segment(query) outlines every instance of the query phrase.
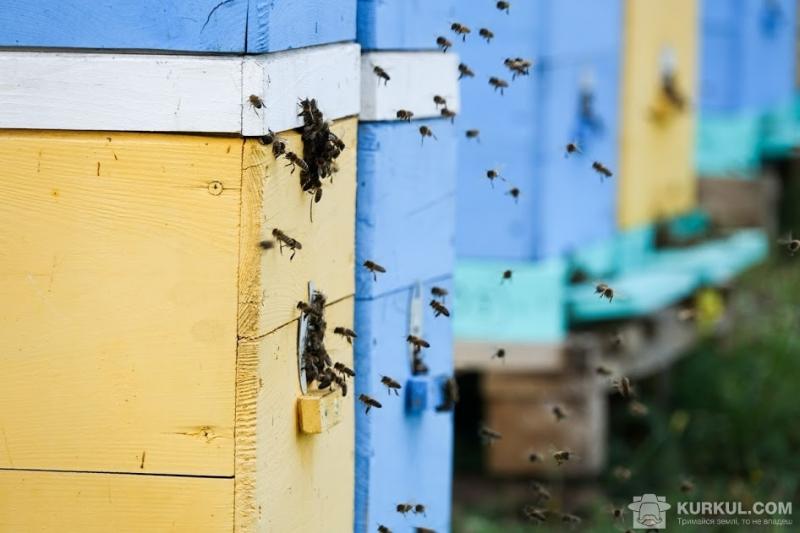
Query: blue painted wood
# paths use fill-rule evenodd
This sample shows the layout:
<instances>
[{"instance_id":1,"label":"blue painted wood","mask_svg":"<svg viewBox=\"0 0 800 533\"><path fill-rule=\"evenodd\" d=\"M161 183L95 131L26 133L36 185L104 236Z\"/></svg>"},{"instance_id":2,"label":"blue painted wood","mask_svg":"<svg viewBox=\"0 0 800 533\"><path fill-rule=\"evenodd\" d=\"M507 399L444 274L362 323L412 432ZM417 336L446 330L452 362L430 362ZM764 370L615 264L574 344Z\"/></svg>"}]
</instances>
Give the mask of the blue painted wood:
<instances>
[{"instance_id":1,"label":"blue painted wood","mask_svg":"<svg viewBox=\"0 0 800 533\"><path fill-rule=\"evenodd\" d=\"M450 26L454 19L453 7L456 0L358 0L357 11L357 38L364 50L406 50L437 49L436 38L441 35L455 42L455 35L451 33ZM471 38L476 38L476 28Z\"/></svg>"},{"instance_id":2,"label":"blue painted wood","mask_svg":"<svg viewBox=\"0 0 800 533\"><path fill-rule=\"evenodd\" d=\"M422 335L432 346L422 354L430 370L427 376L412 376L408 347L405 337L409 329L409 308L412 290L406 289L376 299L356 301L355 313L358 337L355 343L356 394L368 394L384 404L381 409L372 409L368 415L357 404L356 423L356 468L355 531L361 533L377 531L378 525L384 525L393 531L409 531L412 526L422 526L438 531L449 531L453 441L452 426L452 412L436 412L436 406L442 403L441 381L452 374L452 331L450 319L434 316L430 307L425 306ZM410 514L405 518L395 511L398 503L420 503L426 506L426 516ZM388 375L405 386L398 396L390 395L380 381L382 375ZM426 397L424 410L409 409L408 388L416 390L415 398ZM441 280L435 284L452 289L451 280ZM428 296L432 284L424 284L423 293Z\"/></svg>"},{"instance_id":3,"label":"blue painted wood","mask_svg":"<svg viewBox=\"0 0 800 533\"><path fill-rule=\"evenodd\" d=\"M364 123L359 125L357 206L356 211L356 294L358 298L373 298L432 278L452 275L454 260L455 208L456 128L446 120L436 119L427 121ZM371 273L361 266L365 260L373 260L388 270L375 281ZM438 140L427 138L422 145L418 127L425 123L432 129Z\"/></svg>"},{"instance_id":4,"label":"blue painted wood","mask_svg":"<svg viewBox=\"0 0 800 533\"><path fill-rule=\"evenodd\" d=\"M566 302L565 290L567 266L565 260L559 259L531 262L476 260L460 260L456 265L455 282L456 296L454 320L455 334L460 341L503 342L513 342L537 344L556 343L563 341L566 336L565 306ZM508 268L513 272L511 281L502 281L502 274Z\"/></svg>"},{"instance_id":5,"label":"blue painted wood","mask_svg":"<svg viewBox=\"0 0 800 533\"><path fill-rule=\"evenodd\" d=\"M200 52L258 53L355 39L355 0L300 0L289 2L270 0L182 0L177 3L158 0L44 0L33 2L22 0L10 0L4 3L0 17L0 46L117 49L140 49Z\"/></svg>"},{"instance_id":6,"label":"blue painted wood","mask_svg":"<svg viewBox=\"0 0 800 533\"><path fill-rule=\"evenodd\" d=\"M540 0L533 3L538 11L533 21L539 44L537 58L549 64L556 62L570 62L590 54L618 53L622 34L621 28L623 9L623 2L619 0ZM521 2L512 3L512 16L520 16L517 10Z\"/></svg>"}]
</instances>

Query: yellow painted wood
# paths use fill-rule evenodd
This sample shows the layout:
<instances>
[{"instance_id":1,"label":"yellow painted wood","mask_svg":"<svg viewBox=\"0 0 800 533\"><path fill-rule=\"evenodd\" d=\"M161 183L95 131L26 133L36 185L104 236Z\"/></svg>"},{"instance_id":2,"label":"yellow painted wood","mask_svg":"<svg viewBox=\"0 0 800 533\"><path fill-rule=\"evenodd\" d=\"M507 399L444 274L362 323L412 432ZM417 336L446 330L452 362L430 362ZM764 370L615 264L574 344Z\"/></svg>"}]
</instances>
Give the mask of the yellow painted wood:
<instances>
[{"instance_id":1,"label":"yellow painted wood","mask_svg":"<svg viewBox=\"0 0 800 533\"><path fill-rule=\"evenodd\" d=\"M335 391L323 393L316 391L301 396L298 401L298 413L301 430L305 433L311 434L324 433L341 421L343 405L343 399L341 391L335 389ZM352 393L353 387L347 389Z\"/></svg>"},{"instance_id":2,"label":"yellow painted wood","mask_svg":"<svg viewBox=\"0 0 800 533\"><path fill-rule=\"evenodd\" d=\"M0 532L116 533L169 532L204 533L230 532L233 528L233 480L229 478L197 478L162 476L145 476L110 474L15 471L0 471Z\"/></svg>"},{"instance_id":3,"label":"yellow painted wood","mask_svg":"<svg viewBox=\"0 0 800 533\"><path fill-rule=\"evenodd\" d=\"M4 167L0 201L0 467L70 470L232 475L238 244L242 140L233 138L178 135L5 131L0 132L0 157ZM214 181L222 184L221 192L208 185Z\"/></svg>"},{"instance_id":4,"label":"yellow painted wood","mask_svg":"<svg viewBox=\"0 0 800 533\"><path fill-rule=\"evenodd\" d=\"M697 0L626 0L622 98L621 147L619 196L619 220L622 228L626 229L685 211L696 204L696 181L693 162L695 123L698 14ZM662 95L661 86L662 66L666 51L670 49L675 61L678 86L691 102L686 110L679 113L669 109Z\"/></svg>"}]
</instances>

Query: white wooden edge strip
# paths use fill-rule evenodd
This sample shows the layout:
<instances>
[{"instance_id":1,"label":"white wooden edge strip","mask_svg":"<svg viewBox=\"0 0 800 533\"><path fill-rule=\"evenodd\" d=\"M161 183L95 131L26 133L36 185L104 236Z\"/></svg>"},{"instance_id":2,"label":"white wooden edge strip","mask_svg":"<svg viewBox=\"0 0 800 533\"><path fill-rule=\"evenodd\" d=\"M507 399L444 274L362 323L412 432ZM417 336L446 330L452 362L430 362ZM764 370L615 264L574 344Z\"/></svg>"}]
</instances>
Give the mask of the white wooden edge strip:
<instances>
[{"instance_id":1,"label":"white wooden edge strip","mask_svg":"<svg viewBox=\"0 0 800 533\"><path fill-rule=\"evenodd\" d=\"M0 51L0 128L169 132L235 133L259 136L268 130L281 131L298 126L297 105L300 98L316 98L326 118L334 119L359 114L359 47L355 44L338 44L253 56L204 56L61 52ZM256 113L249 100L251 93L261 97L265 105Z\"/></svg>"},{"instance_id":2,"label":"white wooden edge strip","mask_svg":"<svg viewBox=\"0 0 800 533\"><path fill-rule=\"evenodd\" d=\"M365 121L375 121L398 120L396 114L398 110L403 109L413 112L415 118L440 117L441 108L437 108L433 100L434 95L439 95L446 99L448 109L458 112L460 108L458 77L458 56L452 53L418 52L370 52L362 55L361 64L361 107L360 120ZM373 72L374 66L379 66L390 76L390 80L385 83Z\"/></svg>"}]
</instances>

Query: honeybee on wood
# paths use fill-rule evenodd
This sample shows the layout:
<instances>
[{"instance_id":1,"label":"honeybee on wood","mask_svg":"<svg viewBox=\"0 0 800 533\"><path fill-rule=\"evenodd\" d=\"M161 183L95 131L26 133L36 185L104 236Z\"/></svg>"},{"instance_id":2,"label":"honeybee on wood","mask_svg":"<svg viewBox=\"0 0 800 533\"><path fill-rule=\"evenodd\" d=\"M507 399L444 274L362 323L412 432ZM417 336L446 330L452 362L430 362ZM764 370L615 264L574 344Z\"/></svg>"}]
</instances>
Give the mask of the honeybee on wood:
<instances>
[{"instance_id":1,"label":"honeybee on wood","mask_svg":"<svg viewBox=\"0 0 800 533\"><path fill-rule=\"evenodd\" d=\"M574 458L574 454L572 452L565 450L555 450L552 455L558 466L560 466L564 463L569 461L570 459Z\"/></svg>"},{"instance_id":2,"label":"honeybee on wood","mask_svg":"<svg viewBox=\"0 0 800 533\"><path fill-rule=\"evenodd\" d=\"M605 377L612 375L612 371L607 367L600 365L595 368L595 373L598 375L603 376L607 376Z\"/></svg>"},{"instance_id":3,"label":"honeybee on wood","mask_svg":"<svg viewBox=\"0 0 800 533\"><path fill-rule=\"evenodd\" d=\"M439 95L433 95L433 100L435 104L437 109L441 106L447 107L446 106L447 104L446 99Z\"/></svg>"},{"instance_id":4,"label":"honeybee on wood","mask_svg":"<svg viewBox=\"0 0 800 533\"><path fill-rule=\"evenodd\" d=\"M629 468L622 466L617 466L612 470L612 474L618 481L627 481L632 477L632 472Z\"/></svg>"},{"instance_id":5,"label":"honeybee on wood","mask_svg":"<svg viewBox=\"0 0 800 533\"><path fill-rule=\"evenodd\" d=\"M508 82L498 77L489 77L489 84L494 87L495 91L500 90L500 94L503 95L504 93L504 89L509 87Z\"/></svg>"},{"instance_id":6,"label":"honeybee on wood","mask_svg":"<svg viewBox=\"0 0 800 533\"><path fill-rule=\"evenodd\" d=\"M377 273L385 273L386 269L382 266L370 260L366 260L363 264L364 267L373 274L374 281L377 281Z\"/></svg>"},{"instance_id":7,"label":"honeybee on wood","mask_svg":"<svg viewBox=\"0 0 800 533\"><path fill-rule=\"evenodd\" d=\"M272 229L272 234L279 243L281 254L284 247L286 247L293 251L290 257L290 261L294 258L296 251L302 249L302 244L295 239L290 237L280 230L276 228Z\"/></svg>"},{"instance_id":8,"label":"honeybee on wood","mask_svg":"<svg viewBox=\"0 0 800 533\"><path fill-rule=\"evenodd\" d=\"M501 284L508 280L509 281L512 279L513 271L509 269L510 270L505 270L502 275Z\"/></svg>"},{"instance_id":9,"label":"honeybee on wood","mask_svg":"<svg viewBox=\"0 0 800 533\"><path fill-rule=\"evenodd\" d=\"M693 492L695 488L694 484L691 480L687 478L683 478L680 484L680 491L685 494Z\"/></svg>"},{"instance_id":10,"label":"honeybee on wood","mask_svg":"<svg viewBox=\"0 0 800 533\"><path fill-rule=\"evenodd\" d=\"M471 33L470 28L464 25L457 22L451 23L451 30L458 35L462 36L462 41L465 41L467 34Z\"/></svg>"},{"instance_id":11,"label":"honeybee on wood","mask_svg":"<svg viewBox=\"0 0 800 533\"><path fill-rule=\"evenodd\" d=\"M611 287L604 283L598 283L595 288L595 294L599 294L601 298L607 298L612 303L615 293L615 291Z\"/></svg>"},{"instance_id":12,"label":"honeybee on wood","mask_svg":"<svg viewBox=\"0 0 800 533\"><path fill-rule=\"evenodd\" d=\"M614 176L611 170L601 163L597 161L592 163L592 167L601 177L601 181L603 181L607 178Z\"/></svg>"},{"instance_id":13,"label":"honeybee on wood","mask_svg":"<svg viewBox=\"0 0 800 533\"><path fill-rule=\"evenodd\" d=\"M501 0L496 3L497 10L505 11L508 15L510 12L510 2L502 0Z\"/></svg>"},{"instance_id":14,"label":"honeybee on wood","mask_svg":"<svg viewBox=\"0 0 800 533\"><path fill-rule=\"evenodd\" d=\"M443 118L449 118L452 125L454 122L454 118L456 117L457 113L445 107L440 112L440 113Z\"/></svg>"},{"instance_id":15,"label":"honeybee on wood","mask_svg":"<svg viewBox=\"0 0 800 533\"><path fill-rule=\"evenodd\" d=\"M264 145L271 145L274 141L276 137L276 134L270 129L268 129L268 133L262 136L258 137L259 142Z\"/></svg>"},{"instance_id":16,"label":"honeybee on wood","mask_svg":"<svg viewBox=\"0 0 800 533\"><path fill-rule=\"evenodd\" d=\"M523 513L528 520L533 522L542 523L547 520L546 510L537 508L531 505L526 505L523 509Z\"/></svg>"},{"instance_id":17,"label":"honeybee on wood","mask_svg":"<svg viewBox=\"0 0 800 533\"><path fill-rule=\"evenodd\" d=\"M342 393L342 396L345 397L347 396L348 387L345 379L338 375L330 371L330 369L327 369L330 374L331 380L337 384Z\"/></svg>"},{"instance_id":18,"label":"honeybee on wood","mask_svg":"<svg viewBox=\"0 0 800 533\"><path fill-rule=\"evenodd\" d=\"M431 288L431 294L436 298L441 298L443 302L446 300L446 296L448 295L448 291L444 288L436 286L435 286Z\"/></svg>"},{"instance_id":19,"label":"honeybee on wood","mask_svg":"<svg viewBox=\"0 0 800 533\"><path fill-rule=\"evenodd\" d=\"M491 42L492 38L494 38L494 33L490 30L487 28L480 28L479 33L480 36L485 39L487 43Z\"/></svg>"},{"instance_id":20,"label":"honeybee on wood","mask_svg":"<svg viewBox=\"0 0 800 533\"><path fill-rule=\"evenodd\" d=\"M435 408L437 412L441 412L453 410L454 406L459 400L459 392L457 383L454 377L450 377L443 383L442 387L443 403Z\"/></svg>"},{"instance_id":21,"label":"honeybee on wood","mask_svg":"<svg viewBox=\"0 0 800 533\"><path fill-rule=\"evenodd\" d=\"M632 386L630 382L629 378L623 376L618 380L614 380L614 387L619 393L623 398L629 398L634 394Z\"/></svg>"},{"instance_id":22,"label":"honeybee on wood","mask_svg":"<svg viewBox=\"0 0 800 533\"><path fill-rule=\"evenodd\" d=\"M383 525L379 525L377 529L378 533L392 533L392 531L387 527Z\"/></svg>"},{"instance_id":23,"label":"honeybee on wood","mask_svg":"<svg viewBox=\"0 0 800 533\"><path fill-rule=\"evenodd\" d=\"M784 237L778 240L778 243L786 248L790 255L790 256L794 256L800 249L800 240L793 238L793 234L789 233L788 237Z\"/></svg>"},{"instance_id":24,"label":"honeybee on wood","mask_svg":"<svg viewBox=\"0 0 800 533\"><path fill-rule=\"evenodd\" d=\"M475 76L474 71L472 71L470 67L464 63L460 63L458 67L459 73L459 80L465 77L469 77L471 78Z\"/></svg>"},{"instance_id":25,"label":"honeybee on wood","mask_svg":"<svg viewBox=\"0 0 800 533\"><path fill-rule=\"evenodd\" d=\"M366 406L365 413L368 414L371 408L375 407L376 408L382 408L382 404L376 400L363 393L359 395L359 400Z\"/></svg>"},{"instance_id":26,"label":"honeybee on wood","mask_svg":"<svg viewBox=\"0 0 800 533\"><path fill-rule=\"evenodd\" d=\"M401 109L397 111L396 116L398 119L410 122L412 118L415 114L409 110Z\"/></svg>"},{"instance_id":27,"label":"honeybee on wood","mask_svg":"<svg viewBox=\"0 0 800 533\"><path fill-rule=\"evenodd\" d=\"M568 416L565 410L559 405L553 405L551 409L552 413L555 418L557 422L559 422L567 418Z\"/></svg>"},{"instance_id":28,"label":"honeybee on wood","mask_svg":"<svg viewBox=\"0 0 800 533\"><path fill-rule=\"evenodd\" d=\"M414 507L414 511L413 509L414 514L422 514L424 517L426 514L426 510L424 505L422 504L416 504Z\"/></svg>"},{"instance_id":29,"label":"honeybee on wood","mask_svg":"<svg viewBox=\"0 0 800 533\"><path fill-rule=\"evenodd\" d=\"M406 513L411 512L413 508L413 504L402 503L401 504L397 504L396 509L397 512L404 515L404 517Z\"/></svg>"},{"instance_id":30,"label":"honeybee on wood","mask_svg":"<svg viewBox=\"0 0 800 533\"><path fill-rule=\"evenodd\" d=\"M268 240L264 240L259 242L259 246L261 249L266 250L273 249L275 245L273 241Z\"/></svg>"},{"instance_id":31,"label":"honeybee on wood","mask_svg":"<svg viewBox=\"0 0 800 533\"><path fill-rule=\"evenodd\" d=\"M629 413L634 416L641 417L646 416L649 411L648 407L644 404L638 401L634 400L635 401L631 401L628 407Z\"/></svg>"},{"instance_id":32,"label":"honeybee on wood","mask_svg":"<svg viewBox=\"0 0 800 533\"><path fill-rule=\"evenodd\" d=\"M402 388L402 386L400 383L388 376L381 376L381 383L387 387L387 391L390 395L393 391L398 397L399 395L398 390Z\"/></svg>"},{"instance_id":33,"label":"honeybee on wood","mask_svg":"<svg viewBox=\"0 0 800 533\"><path fill-rule=\"evenodd\" d=\"M387 72L380 66L374 65L373 70L374 74L378 77L378 84L382 80L384 81L384 85L387 85L389 80L391 79Z\"/></svg>"},{"instance_id":34,"label":"honeybee on wood","mask_svg":"<svg viewBox=\"0 0 800 533\"><path fill-rule=\"evenodd\" d=\"M311 305L305 302L301 301L297 303L296 308L300 310L303 314L308 315L319 315L318 311Z\"/></svg>"},{"instance_id":35,"label":"honeybee on wood","mask_svg":"<svg viewBox=\"0 0 800 533\"><path fill-rule=\"evenodd\" d=\"M480 142L480 131L477 129L468 129L470 130L466 130L465 134L467 139L477 139L478 142Z\"/></svg>"},{"instance_id":36,"label":"honeybee on wood","mask_svg":"<svg viewBox=\"0 0 800 533\"><path fill-rule=\"evenodd\" d=\"M535 452L530 452L528 455L528 461L531 463L538 463L543 461L543 458L539 453Z\"/></svg>"},{"instance_id":37,"label":"honeybee on wood","mask_svg":"<svg viewBox=\"0 0 800 533\"><path fill-rule=\"evenodd\" d=\"M573 154L577 153L581 153L581 150L579 146L576 142L571 142L566 145L565 150L565 157L568 157Z\"/></svg>"},{"instance_id":38,"label":"honeybee on wood","mask_svg":"<svg viewBox=\"0 0 800 533\"><path fill-rule=\"evenodd\" d=\"M506 194L511 196L514 199L515 203L518 203L518 200L521 193L520 189L516 187L512 187Z\"/></svg>"},{"instance_id":39,"label":"honeybee on wood","mask_svg":"<svg viewBox=\"0 0 800 533\"><path fill-rule=\"evenodd\" d=\"M333 366L334 370L335 370L341 374L351 378L356 376L354 371L342 363L337 361Z\"/></svg>"},{"instance_id":40,"label":"honeybee on wood","mask_svg":"<svg viewBox=\"0 0 800 533\"><path fill-rule=\"evenodd\" d=\"M249 102L252 107L256 109L262 109L264 106L264 102L262 98L254 94L251 94L248 99Z\"/></svg>"},{"instance_id":41,"label":"honeybee on wood","mask_svg":"<svg viewBox=\"0 0 800 533\"><path fill-rule=\"evenodd\" d=\"M498 348L492 356L491 359L497 358L504 361L505 359L506 353L505 349L501 348Z\"/></svg>"},{"instance_id":42,"label":"honeybee on wood","mask_svg":"<svg viewBox=\"0 0 800 533\"><path fill-rule=\"evenodd\" d=\"M449 309L441 303L435 300L431 300L429 304L434 311L434 317L438 317L442 315L449 317L450 313Z\"/></svg>"},{"instance_id":43,"label":"honeybee on wood","mask_svg":"<svg viewBox=\"0 0 800 533\"><path fill-rule=\"evenodd\" d=\"M413 354L419 354L422 348L429 348L430 346L429 342L419 337L413 335L409 335L406 337L406 341L413 346Z\"/></svg>"},{"instance_id":44,"label":"honeybee on wood","mask_svg":"<svg viewBox=\"0 0 800 533\"><path fill-rule=\"evenodd\" d=\"M494 441L502 439L502 434L485 426L482 426L479 431L479 434L484 444L491 445Z\"/></svg>"},{"instance_id":45,"label":"honeybee on wood","mask_svg":"<svg viewBox=\"0 0 800 533\"><path fill-rule=\"evenodd\" d=\"M436 40L436 44L441 48L443 52L447 52L447 51L451 46L452 48L452 42L451 42L443 36L439 36Z\"/></svg>"},{"instance_id":46,"label":"honeybee on wood","mask_svg":"<svg viewBox=\"0 0 800 533\"><path fill-rule=\"evenodd\" d=\"M334 334L342 336L346 339L349 344L352 344L352 339L356 338L357 334L352 329L339 326L334 328Z\"/></svg>"},{"instance_id":47,"label":"honeybee on wood","mask_svg":"<svg viewBox=\"0 0 800 533\"><path fill-rule=\"evenodd\" d=\"M429 127L425 125L423 125L419 127L419 132L421 136L421 144L424 144L424 139L427 137L431 137L435 140L439 140L437 138Z\"/></svg>"}]
</instances>

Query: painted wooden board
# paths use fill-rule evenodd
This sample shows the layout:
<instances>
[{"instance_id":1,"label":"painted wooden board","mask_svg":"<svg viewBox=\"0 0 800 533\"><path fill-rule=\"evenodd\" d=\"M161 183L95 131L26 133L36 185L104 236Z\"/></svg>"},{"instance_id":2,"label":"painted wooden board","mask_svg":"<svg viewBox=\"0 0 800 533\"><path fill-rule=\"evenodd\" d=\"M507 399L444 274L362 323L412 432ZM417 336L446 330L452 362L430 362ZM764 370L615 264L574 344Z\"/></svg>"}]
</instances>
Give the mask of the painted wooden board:
<instances>
[{"instance_id":1,"label":"painted wooden board","mask_svg":"<svg viewBox=\"0 0 800 533\"><path fill-rule=\"evenodd\" d=\"M423 351L423 360L430 370L427 376L413 376L408 343L404 340L409 331L410 309L413 289L399 290L376 299L356 302L356 321L358 337L355 344L356 356L356 390L377 399L383 406L366 414L362 404L356 405L356 484L355 531L361 533L376 531L381 524L393 531L407 531L413 526L425 527L438 531L449 531L453 448L453 411L436 412L436 407L442 403L442 380L452 376L452 322L443 316L435 317L428 303L431 287L436 284L452 291L451 279L422 284L423 311L421 336L432 345ZM428 397L421 412L411 412L408 407L411 379L417 381ZM426 509L425 515L409 513L405 518L395 510L398 503L424 504ZM403 385L399 395L389 395L388 389L379 382L385 374Z\"/></svg>"},{"instance_id":2,"label":"painted wooden board","mask_svg":"<svg viewBox=\"0 0 800 533\"><path fill-rule=\"evenodd\" d=\"M0 398L3 448L0 467L230 476L233 472L233 428L240 195L242 141L236 138L114 133L75 133L4 131L0 136L0 157L6 166L0 213L0 314Z\"/></svg>"},{"instance_id":3,"label":"painted wooden board","mask_svg":"<svg viewBox=\"0 0 800 533\"><path fill-rule=\"evenodd\" d=\"M328 2L321 0L305 0L289 2L274 2L267 0L193 0L165 4L156 0L101 2L86 0L46 0L35 4L21 0L14 0L4 6L4 15L0 20L0 45L5 47L121 49L141 49L198 52L261 53L355 39L355 0Z\"/></svg>"},{"instance_id":4,"label":"painted wooden board","mask_svg":"<svg viewBox=\"0 0 800 533\"><path fill-rule=\"evenodd\" d=\"M11 51L0 52L0 68L7 73L0 85L0 127L4 128L229 133L263 135L269 130L284 131L301 125L297 104L301 98L316 98L327 119L334 119L357 114L359 107L359 53L357 44L341 44L253 57L223 56L217 57L168 55L58 52L54 53ZM261 98L265 105L259 110L250 103L251 94Z\"/></svg>"},{"instance_id":5,"label":"painted wooden board","mask_svg":"<svg viewBox=\"0 0 800 533\"><path fill-rule=\"evenodd\" d=\"M446 35L453 20L454 6L457 0L447 0L432 2L425 0L357 0L357 38L362 47L367 50L415 50L436 48L436 38L440 35Z\"/></svg>"},{"instance_id":6,"label":"painted wooden board","mask_svg":"<svg viewBox=\"0 0 800 533\"><path fill-rule=\"evenodd\" d=\"M743 111L733 112L701 113L697 124L696 161L697 173L701 176L722 176L730 174L748 174L755 170L760 162L762 135L762 123L760 113Z\"/></svg>"},{"instance_id":7,"label":"painted wooden board","mask_svg":"<svg viewBox=\"0 0 800 533\"><path fill-rule=\"evenodd\" d=\"M202 531L231 531L233 527L233 480L229 478L206 478L27 471L0 471L0 531L51 531L84 533L164 531L192 533Z\"/></svg>"},{"instance_id":8,"label":"painted wooden board","mask_svg":"<svg viewBox=\"0 0 800 533\"><path fill-rule=\"evenodd\" d=\"M569 63L591 54L616 53L619 48L622 34L618 31L623 17L623 0L601 0L588 2L584 0L550 0L533 2L537 11L533 23L535 24L533 33L537 38L539 49L536 58L549 64L558 63ZM499 21L504 16L519 17L520 3L513 3L509 16L497 11L494 18Z\"/></svg>"},{"instance_id":9,"label":"painted wooden board","mask_svg":"<svg viewBox=\"0 0 800 533\"><path fill-rule=\"evenodd\" d=\"M356 293L359 298L373 298L432 278L451 275L454 261L453 238L455 232L456 148L457 127L442 119L423 121L361 124L359 131L359 149L356 236ZM362 265L365 260L371 260L386 268L386 274L377 274L377 281ZM438 139L426 138L423 144L417 127L427 123Z\"/></svg>"},{"instance_id":10,"label":"painted wooden board","mask_svg":"<svg viewBox=\"0 0 800 533\"><path fill-rule=\"evenodd\" d=\"M396 115L398 110L403 109L413 111L415 119L440 117L442 107L434 103L433 96L438 95L446 99L448 109L458 113L460 109L458 78L458 70L459 58L454 54L429 51L427 52L370 52L362 55L361 64L361 105L360 120L365 121L381 121L398 120ZM373 70L377 66L383 68L391 79L387 81L377 77Z\"/></svg>"},{"instance_id":11,"label":"painted wooden board","mask_svg":"<svg viewBox=\"0 0 800 533\"><path fill-rule=\"evenodd\" d=\"M618 215L621 228L626 229L688 210L695 204L695 175L693 165L694 142L695 74L697 59L697 27L698 5L696 0L677 0L668 4L655 0L627 0L626 5L622 101L621 144ZM670 69L674 70L677 86L689 101L683 111L678 111L668 104L662 90L662 72Z\"/></svg>"}]
</instances>

